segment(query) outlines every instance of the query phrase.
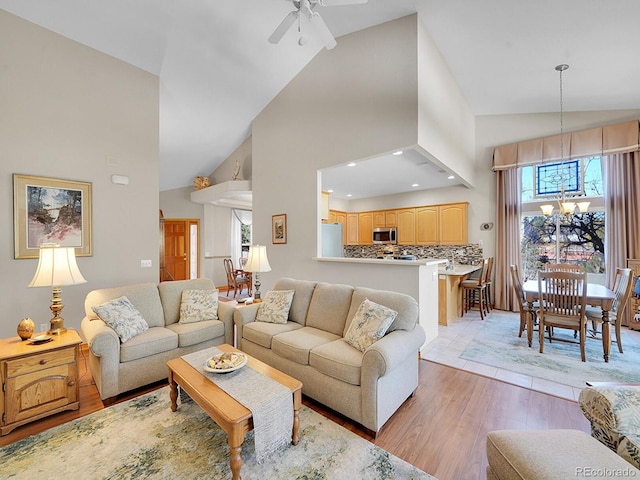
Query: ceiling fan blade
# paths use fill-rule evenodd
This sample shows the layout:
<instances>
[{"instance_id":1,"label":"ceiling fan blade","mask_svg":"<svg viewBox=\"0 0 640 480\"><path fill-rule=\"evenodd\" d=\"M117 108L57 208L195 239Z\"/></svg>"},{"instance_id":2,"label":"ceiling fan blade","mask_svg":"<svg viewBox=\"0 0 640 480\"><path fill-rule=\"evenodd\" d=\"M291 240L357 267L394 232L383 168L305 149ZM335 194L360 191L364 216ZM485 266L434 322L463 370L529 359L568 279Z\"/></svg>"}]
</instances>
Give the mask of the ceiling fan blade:
<instances>
[{"instance_id":1,"label":"ceiling fan blade","mask_svg":"<svg viewBox=\"0 0 640 480\"><path fill-rule=\"evenodd\" d=\"M277 44L282 38L289 29L295 22L298 19L299 13L298 9L289 13L283 20L280 24L274 31L268 39L269 42L273 44Z\"/></svg>"},{"instance_id":2,"label":"ceiling fan blade","mask_svg":"<svg viewBox=\"0 0 640 480\"><path fill-rule=\"evenodd\" d=\"M321 17L318 13L313 13L310 18L310 23L315 29L321 40L324 44L326 49L330 50L335 47L337 43L335 39L325 23Z\"/></svg>"},{"instance_id":3,"label":"ceiling fan blade","mask_svg":"<svg viewBox=\"0 0 640 480\"><path fill-rule=\"evenodd\" d=\"M334 6L349 5L364 4L368 2L368 0L318 0L320 1L318 3L322 6Z\"/></svg>"}]
</instances>

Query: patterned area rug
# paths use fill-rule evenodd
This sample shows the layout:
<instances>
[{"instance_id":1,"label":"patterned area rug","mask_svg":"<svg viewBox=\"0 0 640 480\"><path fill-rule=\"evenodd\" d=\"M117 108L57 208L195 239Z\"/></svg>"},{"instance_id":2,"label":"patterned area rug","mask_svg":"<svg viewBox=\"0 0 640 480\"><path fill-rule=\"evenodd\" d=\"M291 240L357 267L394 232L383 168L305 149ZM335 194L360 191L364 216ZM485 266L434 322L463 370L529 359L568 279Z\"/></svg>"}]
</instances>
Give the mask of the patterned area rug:
<instances>
[{"instance_id":1,"label":"patterned area rug","mask_svg":"<svg viewBox=\"0 0 640 480\"><path fill-rule=\"evenodd\" d=\"M16 479L46 478L71 480L76 479L231 479L226 435L187 395L182 395L177 413L171 412L168 386L157 391L111 407L17 442L0 449L0 477ZM300 440L297 446L289 445L270 462L256 464L252 432L246 435L242 450L243 465L241 470L242 480L287 479L319 480L324 479L435 479L411 465L303 406L301 410Z\"/></svg>"},{"instance_id":2,"label":"patterned area rug","mask_svg":"<svg viewBox=\"0 0 640 480\"><path fill-rule=\"evenodd\" d=\"M604 363L601 339L587 338L586 345L586 362L581 362L580 345L556 341L550 343L545 338L544 353L539 354L539 340L538 331L534 332L532 349L527 346L526 331L521 338L517 336L518 325L512 314L495 311L485 319L485 324L462 354L460 358L551 381L580 388L584 387L586 381L640 382L640 346L622 329L622 342L624 353L620 354L616 344L612 343L609 362ZM569 330L555 329L555 335L573 339L573 332Z\"/></svg>"}]
</instances>

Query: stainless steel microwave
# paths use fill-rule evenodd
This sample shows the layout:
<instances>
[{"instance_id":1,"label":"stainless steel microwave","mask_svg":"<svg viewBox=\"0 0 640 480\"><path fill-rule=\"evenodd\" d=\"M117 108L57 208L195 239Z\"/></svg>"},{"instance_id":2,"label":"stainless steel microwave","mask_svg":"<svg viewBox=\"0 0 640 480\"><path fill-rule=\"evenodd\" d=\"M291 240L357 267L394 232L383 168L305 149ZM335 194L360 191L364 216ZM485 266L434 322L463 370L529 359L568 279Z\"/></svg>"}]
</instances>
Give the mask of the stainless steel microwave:
<instances>
[{"instance_id":1,"label":"stainless steel microwave","mask_svg":"<svg viewBox=\"0 0 640 480\"><path fill-rule=\"evenodd\" d=\"M396 227L387 227L383 228L373 228L373 237L372 239L374 244L397 244L397 236Z\"/></svg>"}]
</instances>

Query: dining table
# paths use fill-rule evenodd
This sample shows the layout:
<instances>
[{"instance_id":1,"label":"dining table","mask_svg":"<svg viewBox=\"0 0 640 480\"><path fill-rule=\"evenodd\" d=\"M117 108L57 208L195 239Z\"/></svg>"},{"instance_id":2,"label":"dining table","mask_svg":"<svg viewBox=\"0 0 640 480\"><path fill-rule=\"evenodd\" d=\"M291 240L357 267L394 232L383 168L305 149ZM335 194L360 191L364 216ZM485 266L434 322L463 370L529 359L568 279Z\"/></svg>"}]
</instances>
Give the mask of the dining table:
<instances>
[{"instance_id":1,"label":"dining table","mask_svg":"<svg viewBox=\"0 0 640 480\"><path fill-rule=\"evenodd\" d=\"M612 307L616 296L614 291L602 285L593 283L587 283L587 289L586 302L589 306L600 307L602 311L602 338L604 361L608 363L611 344L609 313ZM523 288L526 302L524 307L528 310L527 321L527 338L529 347L532 347L533 329L533 324L534 302L539 299L539 291L538 280L528 280L523 283Z\"/></svg>"}]
</instances>

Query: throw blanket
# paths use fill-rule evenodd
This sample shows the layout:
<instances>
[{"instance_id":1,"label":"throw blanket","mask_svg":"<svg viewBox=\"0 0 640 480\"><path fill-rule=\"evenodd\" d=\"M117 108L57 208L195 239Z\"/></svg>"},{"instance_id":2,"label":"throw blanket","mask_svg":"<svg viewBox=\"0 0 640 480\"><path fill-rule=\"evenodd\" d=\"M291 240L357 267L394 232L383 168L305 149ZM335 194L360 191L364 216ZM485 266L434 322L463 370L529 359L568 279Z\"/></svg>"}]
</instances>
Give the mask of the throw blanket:
<instances>
[{"instance_id":1,"label":"throw blanket","mask_svg":"<svg viewBox=\"0 0 640 480\"><path fill-rule=\"evenodd\" d=\"M233 372L220 374L207 372L203 368L207 360L214 355L222 353L218 348L213 347L201 351L182 356L183 359L232 397L251 411L253 418L256 462L261 463L277 450L291 442L293 423L293 395L289 389L276 381L246 366Z\"/></svg>"}]
</instances>

